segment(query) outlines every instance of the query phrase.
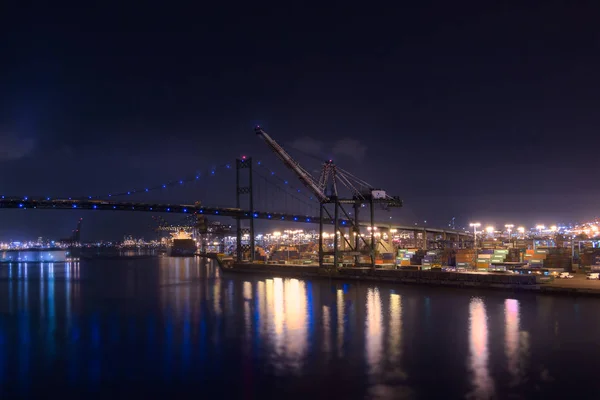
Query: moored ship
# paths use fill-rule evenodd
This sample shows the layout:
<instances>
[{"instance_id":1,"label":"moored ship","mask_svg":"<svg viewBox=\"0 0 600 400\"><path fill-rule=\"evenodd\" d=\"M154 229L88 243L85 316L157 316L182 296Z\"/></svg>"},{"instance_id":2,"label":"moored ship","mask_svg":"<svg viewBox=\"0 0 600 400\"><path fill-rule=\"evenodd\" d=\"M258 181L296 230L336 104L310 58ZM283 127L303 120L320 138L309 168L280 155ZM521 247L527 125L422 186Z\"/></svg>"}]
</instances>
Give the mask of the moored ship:
<instances>
[{"instance_id":1,"label":"moored ship","mask_svg":"<svg viewBox=\"0 0 600 400\"><path fill-rule=\"evenodd\" d=\"M167 255L170 256L181 257L194 256L196 252L197 248L196 243L189 233L182 229L179 232L170 234L172 235L171 240L167 249Z\"/></svg>"}]
</instances>

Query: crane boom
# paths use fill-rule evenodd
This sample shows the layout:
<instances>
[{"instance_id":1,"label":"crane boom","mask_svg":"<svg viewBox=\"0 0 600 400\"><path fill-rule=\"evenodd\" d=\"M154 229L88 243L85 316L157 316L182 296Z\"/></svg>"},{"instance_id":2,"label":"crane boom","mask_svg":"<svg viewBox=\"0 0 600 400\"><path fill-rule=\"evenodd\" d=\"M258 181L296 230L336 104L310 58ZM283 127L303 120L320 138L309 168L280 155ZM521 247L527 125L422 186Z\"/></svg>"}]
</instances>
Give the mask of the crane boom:
<instances>
[{"instance_id":1,"label":"crane boom","mask_svg":"<svg viewBox=\"0 0 600 400\"><path fill-rule=\"evenodd\" d=\"M310 189L317 199L322 203L327 202L330 200L321 189L310 174L300 166L300 164L296 161L273 139L260 127L255 127L255 133L262 138L276 155L281 159L284 164L296 174L301 182L309 189Z\"/></svg>"}]
</instances>

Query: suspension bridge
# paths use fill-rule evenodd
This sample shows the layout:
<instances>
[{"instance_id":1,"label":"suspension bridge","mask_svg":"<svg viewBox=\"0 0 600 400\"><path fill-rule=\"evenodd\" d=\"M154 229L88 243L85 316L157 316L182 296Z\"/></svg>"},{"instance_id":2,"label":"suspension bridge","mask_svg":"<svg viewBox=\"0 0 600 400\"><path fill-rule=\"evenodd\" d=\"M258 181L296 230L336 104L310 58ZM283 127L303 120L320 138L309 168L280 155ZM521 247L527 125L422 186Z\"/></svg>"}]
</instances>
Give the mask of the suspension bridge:
<instances>
[{"instance_id":1,"label":"suspension bridge","mask_svg":"<svg viewBox=\"0 0 600 400\"><path fill-rule=\"evenodd\" d=\"M374 261L374 232L405 231L414 233L415 238L420 238L425 248L432 237L453 243L469 242L469 235L465 232L452 229L384 223L375 220L375 206L386 209L403 206L399 197L390 196L383 190L375 189L369 184L337 166L330 160L323 162L320 176L316 179L309 173L261 128L257 127L255 131L266 143L287 168L291 170L301 184L297 185L260 161L244 157L235 160L235 169L228 163L182 179L152 186L92 196L50 197L16 196L0 195L0 208L11 209L116 211L176 214L187 214L201 221L208 216L229 217L236 220L237 245L237 259L254 261L254 220L266 220L319 225L320 264L327 253L324 249L322 241L324 226L333 226L335 233L346 229L356 237L349 241L343 234L339 241L345 241L344 248L358 255L361 246L367 245L368 251ZM163 203L118 200L129 196L138 195L196 182L202 182L203 178L215 176L221 170L235 170L236 192L235 207L207 206L195 201L191 204ZM371 245L367 243L360 232L366 226L371 234ZM358 215L364 207L370 210L368 221L360 220ZM334 240L333 254L336 258L341 251L338 247L338 240ZM342 187L348 191L345 196L341 191ZM257 203L266 209L258 210ZM345 207L351 207L353 211L347 211Z\"/></svg>"}]
</instances>

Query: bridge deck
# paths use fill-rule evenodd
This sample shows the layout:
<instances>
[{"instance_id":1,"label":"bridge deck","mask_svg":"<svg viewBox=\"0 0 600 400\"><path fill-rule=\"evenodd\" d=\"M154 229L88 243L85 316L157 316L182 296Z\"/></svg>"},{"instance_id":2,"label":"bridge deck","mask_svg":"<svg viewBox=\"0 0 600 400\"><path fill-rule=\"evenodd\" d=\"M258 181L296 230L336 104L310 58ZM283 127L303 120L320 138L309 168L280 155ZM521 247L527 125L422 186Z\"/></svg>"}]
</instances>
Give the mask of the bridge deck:
<instances>
[{"instance_id":1,"label":"bridge deck","mask_svg":"<svg viewBox=\"0 0 600 400\"><path fill-rule=\"evenodd\" d=\"M116 202L97 200L71 200L4 198L3 195L0 199L0 209L10 209L75 210L79 209L88 210L98 210L148 212L179 214L192 214L196 213L237 218L248 218L305 223L319 223L319 217L296 214L278 213L242 210L237 208L217 207L210 207L180 204L153 204L133 202ZM391 228L408 231L423 231L435 233L444 233L466 237L470 235L466 232L425 227L376 223L377 228L386 229ZM352 221L340 218L339 223L341 227L351 226ZM333 225L335 220L327 218L323 222L329 225Z\"/></svg>"}]
</instances>

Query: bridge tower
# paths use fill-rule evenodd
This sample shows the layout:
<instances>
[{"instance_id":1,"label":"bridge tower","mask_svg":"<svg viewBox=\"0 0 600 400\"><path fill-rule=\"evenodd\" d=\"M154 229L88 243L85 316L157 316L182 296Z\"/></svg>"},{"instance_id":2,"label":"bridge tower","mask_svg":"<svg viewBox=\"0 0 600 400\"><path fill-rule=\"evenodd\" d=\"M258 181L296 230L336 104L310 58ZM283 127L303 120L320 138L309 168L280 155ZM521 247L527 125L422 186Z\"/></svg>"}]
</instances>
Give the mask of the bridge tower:
<instances>
[{"instance_id":1,"label":"bridge tower","mask_svg":"<svg viewBox=\"0 0 600 400\"><path fill-rule=\"evenodd\" d=\"M252 166L252 158L244 158L236 159L236 207L239 209L249 210L249 212L243 216L236 217L236 254L237 262L243 262L245 253L249 253L248 261L253 262L255 258L254 208L253 195ZM244 235L248 235L248 241L245 245L242 242Z\"/></svg>"}]
</instances>

